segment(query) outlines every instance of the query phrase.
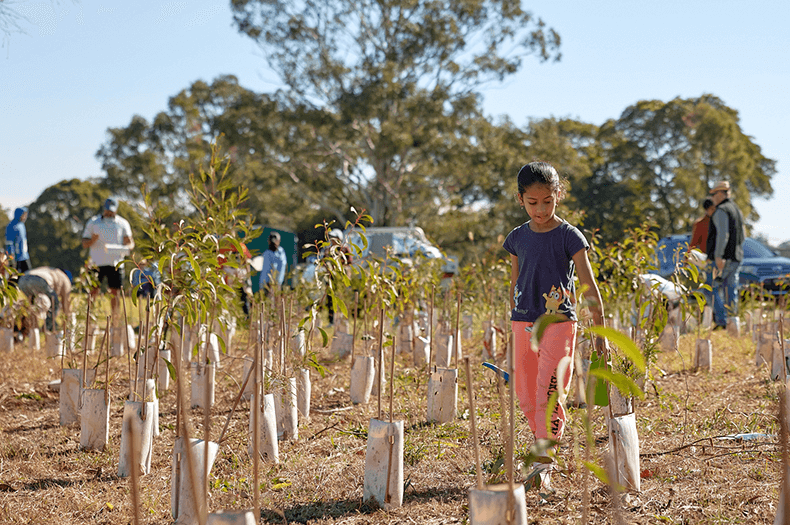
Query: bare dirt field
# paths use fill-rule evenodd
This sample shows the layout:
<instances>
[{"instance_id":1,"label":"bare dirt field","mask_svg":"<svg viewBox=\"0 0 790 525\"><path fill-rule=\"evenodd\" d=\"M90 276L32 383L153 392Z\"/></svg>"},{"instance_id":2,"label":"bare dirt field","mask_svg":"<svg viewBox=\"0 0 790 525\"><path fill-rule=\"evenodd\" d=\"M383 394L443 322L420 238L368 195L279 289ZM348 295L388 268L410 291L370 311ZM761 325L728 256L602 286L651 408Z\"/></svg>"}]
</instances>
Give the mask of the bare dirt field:
<instances>
[{"instance_id":1,"label":"bare dirt field","mask_svg":"<svg viewBox=\"0 0 790 525\"><path fill-rule=\"evenodd\" d=\"M679 352L661 352L646 386L646 397L635 405L641 452L641 491L613 499L606 485L584 474L579 409L570 409L570 424L560 451L562 467L552 480L556 492L543 499L534 488L526 493L529 523L580 523L586 509L590 523L731 523L772 524L779 499L781 455L778 439L778 382L770 381L768 368L755 366L755 347L749 332L736 339L715 331L712 373L692 372L695 334L682 335ZM349 361L332 359L324 349L318 359L328 372L323 378L313 371L312 418L300 421L298 441L280 442L280 464L260 466L262 524L467 523L467 493L476 480L464 371L459 374L458 417L452 424L426 424L426 371L411 368L411 357L397 356L394 386L394 413L405 425L403 507L386 512L362 502L368 422L379 415L376 397L367 405L351 405L349 398ZM18 346L13 353L0 354L0 523L105 524L133 524L131 480L117 476L123 405L127 392L127 358L112 360L110 442L103 453L80 451L80 426L59 427L58 393L48 390L48 383L60 377L60 359L45 359L44 351ZM210 477L209 510L253 508L252 461L247 451L249 403L243 400L233 417ZM160 436L155 439L151 473L141 478L140 513L142 523L169 524L171 459L175 435L175 396L173 388L161 393ZM481 367L481 335L463 343L472 360L484 474L487 479L500 479L504 442L499 398L492 374ZM211 438L217 440L239 389L245 334L240 334L217 374L217 395L211 421ZM593 429L598 463L608 441L603 411L596 407ZM533 439L524 418L516 415L516 457L524 455ZM192 430L203 437L203 415L200 409L189 411ZM728 435L758 433L755 439L720 439ZM591 495L587 509L583 505L585 490ZM385 412L389 399L381 399Z\"/></svg>"}]
</instances>

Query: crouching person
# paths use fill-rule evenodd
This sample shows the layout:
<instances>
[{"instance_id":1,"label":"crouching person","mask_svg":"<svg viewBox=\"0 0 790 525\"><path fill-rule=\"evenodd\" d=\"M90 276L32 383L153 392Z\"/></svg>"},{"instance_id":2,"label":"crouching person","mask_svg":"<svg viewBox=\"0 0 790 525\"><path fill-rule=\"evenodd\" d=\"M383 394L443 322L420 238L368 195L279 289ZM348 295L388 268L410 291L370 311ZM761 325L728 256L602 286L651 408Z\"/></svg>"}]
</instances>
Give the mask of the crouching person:
<instances>
[{"instance_id":1,"label":"crouching person","mask_svg":"<svg viewBox=\"0 0 790 525\"><path fill-rule=\"evenodd\" d=\"M17 285L20 291L30 299L31 304L36 304L36 296L42 295L48 298L50 303L46 318L46 331L53 331L58 329L56 318L62 305L64 313L68 317L70 310L70 294L72 287L71 279L65 272L59 269L48 267L39 267L25 272L19 279Z\"/></svg>"}]
</instances>

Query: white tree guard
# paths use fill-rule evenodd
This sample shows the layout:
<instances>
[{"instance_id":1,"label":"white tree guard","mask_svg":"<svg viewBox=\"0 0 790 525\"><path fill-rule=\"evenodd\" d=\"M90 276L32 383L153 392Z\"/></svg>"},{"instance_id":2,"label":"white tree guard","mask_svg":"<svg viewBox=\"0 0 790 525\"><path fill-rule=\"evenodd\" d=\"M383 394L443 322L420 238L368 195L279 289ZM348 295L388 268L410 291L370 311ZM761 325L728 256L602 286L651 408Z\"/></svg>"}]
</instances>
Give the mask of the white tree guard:
<instances>
[{"instance_id":1,"label":"white tree guard","mask_svg":"<svg viewBox=\"0 0 790 525\"><path fill-rule=\"evenodd\" d=\"M209 475L218 452L218 444L210 441L207 448L203 441L195 438L190 439L190 450L192 455L194 491L190 479L186 455L185 438L179 437L175 442L171 465L171 514L177 525L198 525L198 498L203 498L202 493L206 478L204 470L204 455L208 447L208 471Z\"/></svg>"},{"instance_id":2,"label":"white tree guard","mask_svg":"<svg viewBox=\"0 0 790 525\"><path fill-rule=\"evenodd\" d=\"M696 339L695 356L695 369L710 372L712 369L712 343L710 339Z\"/></svg>"},{"instance_id":3,"label":"white tree guard","mask_svg":"<svg viewBox=\"0 0 790 525\"><path fill-rule=\"evenodd\" d=\"M80 425L81 429L80 440L80 448L86 450L103 451L108 442L109 436L109 407L106 400L106 393L105 389L84 389L82 392L82 402L80 410Z\"/></svg>"},{"instance_id":4,"label":"white tree guard","mask_svg":"<svg viewBox=\"0 0 790 525\"><path fill-rule=\"evenodd\" d=\"M363 501L374 501L385 510L400 507L403 503L403 493L404 477L403 470L404 428L403 421L386 422L375 419L371 419L369 427L365 463L365 473L363 491Z\"/></svg>"},{"instance_id":5,"label":"white tree guard","mask_svg":"<svg viewBox=\"0 0 790 525\"><path fill-rule=\"evenodd\" d=\"M41 339L40 332L39 328L32 328L29 332L27 337L28 345L30 349L36 351L40 350L41 344Z\"/></svg>"},{"instance_id":6,"label":"white tree guard","mask_svg":"<svg viewBox=\"0 0 790 525\"><path fill-rule=\"evenodd\" d=\"M161 349L159 355L159 359L157 365L156 375L157 383L157 387L160 392L165 392L169 389L170 383L170 374L167 366L166 361L172 363L171 349Z\"/></svg>"},{"instance_id":7,"label":"white tree guard","mask_svg":"<svg viewBox=\"0 0 790 525\"><path fill-rule=\"evenodd\" d=\"M287 378L284 385L276 390L275 399L275 412L277 417L278 439L285 440L298 440L298 423L297 378Z\"/></svg>"},{"instance_id":8,"label":"white tree guard","mask_svg":"<svg viewBox=\"0 0 790 525\"><path fill-rule=\"evenodd\" d=\"M250 510L241 510L239 511L220 511L216 513L212 513L208 514L207 525L256 525L257 523L254 516L254 512Z\"/></svg>"},{"instance_id":9,"label":"white tree guard","mask_svg":"<svg viewBox=\"0 0 790 525\"><path fill-rule=\"evenodd\" d=\"M639 492L641 488L641 475L639 453L639 440L636 425L635 415L633 412L628 414L607 419L608 424L610 451L616 451L617 465L617 482L629 490Z\"/></svg>"},{"instance_id":10,"label":"white tree guard","mask_svg":"<svg viewBox=\"0 0 790 525\"><path fill-rule=\"evenodd\" d=\"M413 349L414 347L413 359L415 367L420 367L428 363L430 356L430 338L426 336L419 336L414 339Z\"/></svg>"},{"instance_id":11,"label":"white tree guard","mask_svg":"<svg viewBox=\"0 0 790 525\"><path fill-rule=\"evenodd\" d=\"M297 372L299 372L297 396L297 405L299 416L306 421L310 421L311 397L311 383L310 370L307 368L302 368Z\"/></svg>"},{"instance_id":12,"label":"white tree guard","mask_svg":"<svg viewBox=\"0 0 790 525\"><path fill-rule=\"evenodd\" d=\"M453 336L448 333L438 333L436 337L433 347L434 360L433 364L437 367L445 368L449 367L452 361L452 352L454 347Z\"/></svg>"},{"instance_id":13,"label":"white tree guard","mask_svg":"<svg viewBox=\"0 0 790 525\"><path fill-rule=\"evenodd\" d=\"M66 426L79 422L79 408L82 377L82 369L63 369L61 373L61 382L59 390L59 421L61 426ZM96 373L95 369L88 369L86 376L86 381L89 386L94 381Z\"/></svg>"},{"instance_id":14,"label":"white tree guard","mask_svg":"<svg viewBox=\"0 0 790 525\"><path fill-rule=\"evenodd\" d=\"M353 404L366 404L369 402L375 377L375 359L371 356L356 356L352 367L350 381L350 397Z\"/></svg>"},{"instance_id":15,"label":"white tree guard","mask_svg":"<svg viewBox=\"0 0 790 525\"><path fill-rule=\"evenodd\" d=\"M509 484L503 484L489 485L482 489L469 489L469 525L527 525L527 512L524 487L523 483L516 483L512 491ZM511 512L511 517L507 514Z\"/></svg>"},{"instance_id":16,"label":"white tree guard","mask_svg":"<svg viewBox=\"0 0 790 525\"><path fill-rule=\"evenodd\" d=\"M304 329L299 328L292 336L290 342L291 346L290 347L293 352L301 357L304 357L306 353L306 342L305 333Z\"/></svg>"},{"instance_id":17,"label":"white tree guard","mask_svg":"<svg viewBox=\"0 0 790 525\"><path fill-rule=\"evenodd\" d=\"M741 323L739 317L727 317L727 331L730 336L736 338L740 337L741 333Z\"/></svg>"},{"instance_id":18,"label":"white tree guard","mask_svg":"<svg viewBox=\"0 0 790 525\"><path fill-rule=\"evenodd\" d=\"M263 461L275 464L279 464L279 447L277 435L277 427L274 394L267 394L263 396L262 411L258 414L259 430L259 453ZM250 406L248 453L252 457L254 450L254 415L252 412L255 408L256 404L253 398L253 402Z\"/></svg>"},{"instance_id":19,"label":"white tree guard","mask_svg":"<svg viewBox=\"0 0 790 525\"><path fill-rule=\"evenodd\" d=\"M427 420L441 423L447 423L453 421L456 417L458 390L457 384L458 370L451 368L436 368L431 374L428 385L427 404Z\"/></svg>"},{"instance_id":20,"label":"white tree guard","mask_svg":"<svg viewBox=\"0 0 790 525\"><path fill-rule=\"evenodd\" d=\"M118 472L118 477L130 477L132 468L137 468L140 475L145 475L150 472L151 464L153 436L153 416L154 408L153 403L146 403L134 401L126 401L124 405L120 452ZM135 456L132 455L132 433L134 433L136 443Z\"/></svg>"},{"instance_id":21,"label":"white tree guard","mask_svg":"<svg viewBox=\"0 0 790 525\"><path fill-rule=\"evenodd\" d=\"M213 364L200 367L194 361L191 365L191 407L194 408L210 409L213 405L215 401L215 382L216 370ZM206 406L206 395L208 389L208 406Z\"/></svg>"}]
</instances>

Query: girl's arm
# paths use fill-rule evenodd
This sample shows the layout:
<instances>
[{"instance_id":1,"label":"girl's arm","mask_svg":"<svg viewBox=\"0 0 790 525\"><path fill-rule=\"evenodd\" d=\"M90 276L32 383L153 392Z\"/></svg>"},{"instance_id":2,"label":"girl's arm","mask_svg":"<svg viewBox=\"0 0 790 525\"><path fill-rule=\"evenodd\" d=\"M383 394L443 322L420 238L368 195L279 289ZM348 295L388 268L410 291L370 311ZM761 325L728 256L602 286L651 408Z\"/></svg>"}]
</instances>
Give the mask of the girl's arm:
<instances>
[{"instance_id":1,"label":"girl's arm","mask_svg":"<svg viewBox=\"0 0 790 525\"><path fill-rule=\"evenodd\" d=\"M514 293L519 274L519 265L518 256L511 254L511 279L509 293L509 300L511 308L511 312L515 308L515 304Z\"/></svg>"},{"instance_id":2,"label":"girl's arm","mask_svg":"<svg viewBox=\"0 0 790 525\"><path fill-rule=\"evenodd\" d=\"M586 249L580 249L572 258L575 264L578 277L581 284L585 289L583 293L589 303L589 307L593 317L593 321L595 325L605 326L604 319L604 310L601 296L588 258Z\"/></svg>"}]
</instances>

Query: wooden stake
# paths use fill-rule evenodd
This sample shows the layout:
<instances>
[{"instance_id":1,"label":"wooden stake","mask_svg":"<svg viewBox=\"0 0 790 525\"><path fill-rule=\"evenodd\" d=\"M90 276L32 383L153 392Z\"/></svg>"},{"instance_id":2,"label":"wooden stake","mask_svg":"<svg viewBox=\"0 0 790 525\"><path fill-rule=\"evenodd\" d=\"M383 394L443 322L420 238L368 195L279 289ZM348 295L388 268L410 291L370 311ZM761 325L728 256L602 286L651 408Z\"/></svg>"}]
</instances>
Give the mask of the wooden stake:
<instances>
[{"instance_id":1,"label":"wooden stake","mask_svg":"<svg viewBox=\"0 0 790 525\"><path fill-rule=\"evenodd\" d=\"M187 466L187 474L193 495L197 506L197 517L200 525L205 525L207 520L206 509L206 501L201 499L199 496L202 492L197 491L197 475L195 471L195 461L192 454L191 439L186 418L182 416L180 419L181 427L181 433L185 446L185 450ZM177 381L177 397L179 409L183 410L183 387L181 381ZM182 319L181 327L182 329L182 342L183 344L184 324L184 320ZM203 443L206 448L203 453L208 454L207 444ZM182 371L179 369L179 379Z\"/></svg>"},{"instance_id":2,"label":"wooden stake","mask_svg":"<svg viewBox=\"0 0 790 525\"><path fill-rule=\"evenodd\" d=\"M428 371L429 377L430 377L433 360L433 348L434 344L433 323L434 302L435 294L435 285L432 285L431 295L429 309L429 350Z\"/></svg>"},{"instance_id":3,"label":"wooden stake","mask_svg":"<svg viewBox=\"0 0 790 525\"><path fill-rule=\"evenodd\" d=\"M780 442L782 458L782 486L781 495L783 502L783 508L777 511L782 513L784 518L785 524L790 516L790 474L787 469L790 469L790 451L788 445L788 429L787 420L788 414L787 397L788 391L786 383L779 394L779 406L780 412L779 416L780 436Z\"/></svg>"},{"instance_id":4,"label":"wooden stake","mask_svg":"<svg viewBox=\"0 0 790 525\"><path fill-rule=\"evenodd\" d=\"M110 343L109 340L106 349L106 357L105 380L105 404L109 407L109 384L110 376L109 372L110 352ZM112 317L108 316L107 321L108 326L109 326L111 318Z\"/></svg>"},{"instance_id":5,"label":"wooden stake","mask_svg":"<svg viewBox=\"0 0 790 525\"><path fill-rule=\"evenodd\" d=\"M788 375L786 354L785 353L785 349L783 323L783 314L781 311L779 315L778 325L779 343L782 357L783 367L784 374L783 375L785 386L787 383Z\"/></svg>"},{"instance_id":6,"label":"wooden stake","mask_svg":"<svg viewBox=\"0 0 790 525\"><path fill-rule=\"evenodd\" d=\"M257 524L260 518L260 507L259 500L260 496L259 477L259 453L260 430L259 426L262 401L262 379L260 375L261 362L263 349L261 337L256 338L255 355L253 362L255 382L253 400L253 464L254 494L254 504L255 520ZM259 320L262 328L263 318L263 304L259 316Z\"/></svg>"},{"instance_id":7,"label":"wooden stake","mask_svg":"<svg viewBox=\"0 0 790 525\"><path fill-rule=\"evenodd\" d=\"M87 358L87 354L88 350L87 345L88 336L90 328L90 318L91 302L91 298L90 294L88 294L86 318L86 323L85 336L83 342L83 364L82 371L81 388L83 389L86 387L85 382L86 376Z\"/></svg>"},{"instance_id":8,"label":"wooden stake","mask_svg":"<svg viewBox=\"0 0 790 525\"><path fill-rule=\"evenodd\" d=\"M460 329L461 309L461 305L462 299L460 290L457 294L457 307L455 329L455 333L453 334L454 346L454 368L458 370L458 364L459 354L458 350L460 345Z\"/></svg>"},{"instance_id":9,"label":"wooden stake","mask_svg":"<svg viewBox=\"0 0 790 525\"><path fill-rule=\"evenodd\" d=\"M382 420L382 414L381 399L383 384L382 385L383 359L384 354L383 351L383 314L384 310L383 305L380 307L379 322L378 349L379 358L376 369L378 389L378 419Z\"/></svg>"},{"instance_id":10,"label":"wooden stake","mask_svg":"<svg viewBox=\"0 0 790 525\"><path fill-rule=\"evenodd\" d=\"M473 383L471 369L470 360L468 356L464 359L467 378L467 386L470 409L470 416L476 472L477 486L477 490L483 490L484 486L482 476L482 472L478 437L476 423L476 409L475 404Z\"/></svg>"},{"instance_id":11,"label":"wooden stake","mask_svg":"<svg viewBox=\"0 0 790 525\"><path fill-rule=\"evenodd\" d=\"M129 399L133 401L132 392L131 360L131 347L128 332L128 322L126 305L125 298L125 293L123 287L121 287L121 300L123 308L125 334L126 342L126 348L128 369L129 379ZM139 334L139 327L138 332Z\"/></svg>"},{"instance_id":12,"label":"wooden stake","mask_svg":"<svg viewBox=\"0 0 790 525\"><path fill-rule=\"evenodd\" d=\"M393 344L391 347L391 356L390 373L389 396L389 422L392 423L393 422L394 402L394 380L395 358L395 346L393 340Z\"/></svg>"},{"instance_id":13,"label":"wooden stake","mask_svg":"<svg viewBox=\"0 0 790 525\"><path fill-rule=\"evenodd\" d=\"M353 367L355 359L355 346L357 335L357 321L358 315L359 297L359 293L357 290L355 293L355 305L354 309L353 330L352 338L351 359L351 368L353 371Z\"/></svg>"},{"instance_id":14,"label":"wooden stake","mask_svg":"<svg viewBox=\"0 0 790 525\"><path fill-rule=\"evenodd\" d=\"M508 382L509 386L509 431L507 447L507 474L509 482L507 519L509 523L513 522L515 511L515 503L514 460L514 438L515 430L514 395L514 366L514 355L512 342L513 334L510 330L507 340L508 363L509 377L512 379Z\"/></svg>"},{"instance_id":15,"label":"wooden stake","mask_svg":"<svg viewBox=\"0 0 790 525\"><path fill-rule=\"evenodd\" d=\"M132 487L131 494L133 511L134 523L136 525L140 524L140 507L139 484L138 475L139 477L138 467L136 459L138 456L138 442L137 435L131 423L131 418L125 418L126 422L128 434L130 438L130 449L131 458L134 458L130 470Z\"/></svg>"}]
</instances>

